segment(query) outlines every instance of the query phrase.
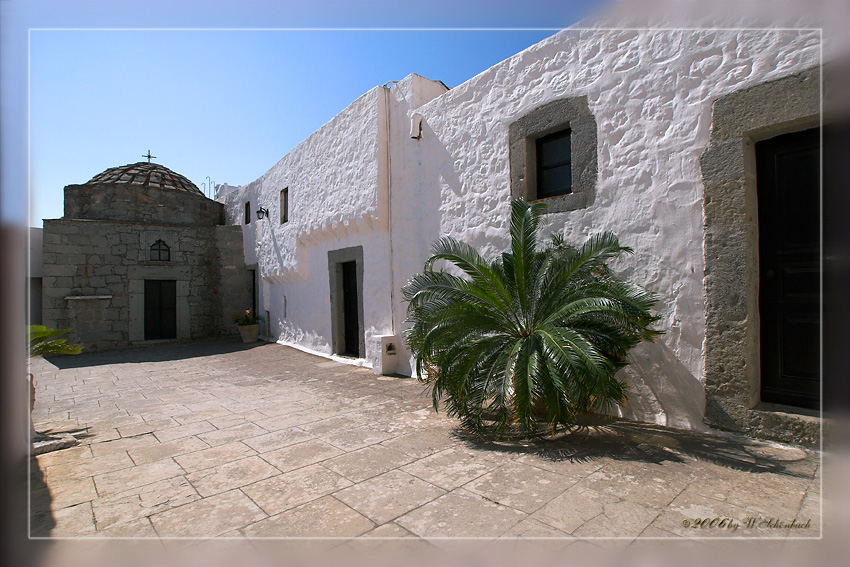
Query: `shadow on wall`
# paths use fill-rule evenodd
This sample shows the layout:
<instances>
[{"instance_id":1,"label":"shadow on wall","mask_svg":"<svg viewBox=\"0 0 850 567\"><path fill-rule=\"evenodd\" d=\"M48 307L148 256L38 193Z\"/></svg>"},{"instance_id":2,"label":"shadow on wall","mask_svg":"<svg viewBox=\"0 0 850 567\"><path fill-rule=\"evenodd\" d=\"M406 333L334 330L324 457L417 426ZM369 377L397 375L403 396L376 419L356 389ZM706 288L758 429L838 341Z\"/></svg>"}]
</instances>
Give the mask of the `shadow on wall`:
<instances>
[{"instance_id":1,"label":"shadow on wall","mask_svg":"<svg viewBox=\"0 0 850 567\"><path fill-rule=\"evenodd\" d=\"M679 429L705 431L704 418L706 402L704 386L684 365L662 341L654 343L643 342L629 353L633 363L622 370L632 391L627 407L619 409L619 415L627 419L655 423Z\"/></svg>"},{"instance_id":2,"label":"shadow on wall","mask_svg":"<svg viewBox=\"0 0 850 567\"><path fill-rule=\"evenodd\" d=\"M460 178L454 167L455 158L447 151L445 145L426 120L422 122L422 139L413 141L414 147L409 151L410 159L404 161L413 164L411 174L404 176L413 181L393 189L393 244L395 318L397 323L396 334L401 335L410 325L405 322L407 305L402 299L401 289L412 275L422 272L432 244L440 238L444 203L443 193L452 192L452 201L457 202L457 197L462 191ZM398 373L412 375L415 364L405 343L399 353ZM453 217L462 211L451 211Z\"/></svg>"},{"instance_id":3,"label":"shadow on wall","mask_svg":"<svg viewBox=\"0 0 850 567\"><path fill-rule=\"evenodd\" d=\"M276 262L276 267L277 265L282 272L284 267L284 260L280 244L278 241L278 232L275 228L271 226L271 223L267 223L266 229L262 231L263 233L262 238L265 238L267 233L271 243ZM297 248L301 246L300 242L296 239L296 255L297 253ZM269 263L266 258L264 263ZM298 257L297 261L301 259ZM298 264L296 264L299 268Z\"/></svg>"},{"instance_id":4,"label":"shadow on wall","mask_svg":"<svg viewBox=\"0 0 850 567\"><path fill-rule=\"evenodd\" d=\"M401 225L395 225L394 236L402 236L415 250L419 250L423 256L416 255L404 256L408 262L417 262L415 271L404 270L404 273L417 273L422 271L425 260L429 254L431 244L440 238L441 234L443 195L443 190L449 190L457 197L463 192L458 172L454 168L455 158L447 151L445 145L427 121L422 121L422 137L414 143L418 145L412 152L414 158L411 163L426 164L418 166L412 178L415 184L411 188L411 195L403 196L409 203L394 203L394 222L401 221ZM453 215L463 218L462 211L452 211ZM427 161L422 157L428 156Z\"/></svg>"}]
</instances>

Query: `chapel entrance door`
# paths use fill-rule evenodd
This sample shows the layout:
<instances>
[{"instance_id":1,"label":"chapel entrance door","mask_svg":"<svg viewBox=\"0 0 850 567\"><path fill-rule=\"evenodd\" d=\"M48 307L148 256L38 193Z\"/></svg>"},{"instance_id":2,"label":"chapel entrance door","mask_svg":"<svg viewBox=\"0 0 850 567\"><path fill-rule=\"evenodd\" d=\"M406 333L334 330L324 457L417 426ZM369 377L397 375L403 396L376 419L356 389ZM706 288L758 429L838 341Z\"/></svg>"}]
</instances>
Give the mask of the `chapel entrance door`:
<instances>
[{"instance_id":1,"label":"chapel entrance door","mask_svg":"<svg viewBox=\"0 0 850 567\"><path fill-rule=\"evenodd\" d=\"M343 310L344 354L356 357L360 357L360 353L359 346L360 342L359 331L359 320L358 316L359 312L358 303L359 295L357 287L356 266L355 261L341 263L342 275L343 299Z\"/></svg>"},{"instance_id":2,"label":"chapel entrance door","mask_svg":"<svg viewBox=\"0 0 850 567\"><path fill-rule=\"evenodd\" d=\"M145 340L176 339L176 280L144 280L144 328Z\"/></svg>"},{"instance_id":3,"label":"chapel entrance door","mask_svg":"<svg viewBox=\"0 0 850 567\"><path fill-rule=\"evenodd\" d=\"M761 362L761 400L805 408L818 408L820 403L820 182L820 129L815 129L779 136L756 144L759 239L760 290L759 295Z\"/></svg>"}]
</instances>

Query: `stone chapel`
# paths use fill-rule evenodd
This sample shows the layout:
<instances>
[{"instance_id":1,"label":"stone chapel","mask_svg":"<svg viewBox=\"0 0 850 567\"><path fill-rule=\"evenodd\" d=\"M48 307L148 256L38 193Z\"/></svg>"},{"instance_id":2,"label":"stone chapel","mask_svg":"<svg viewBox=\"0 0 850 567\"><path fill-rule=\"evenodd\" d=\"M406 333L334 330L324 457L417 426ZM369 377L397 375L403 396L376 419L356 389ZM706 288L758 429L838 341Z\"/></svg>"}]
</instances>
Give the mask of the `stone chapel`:
<instances>
[{"instance_id":1,"label":"stone chapel","mask_svg":"<svg viewBox=\"0 0 850 567\"><path fill-rule=\"evenodd\" d=\"M64 216L60 219L44 220L43 241L43 296L42 317L45 325L58 328L71 327L69 341L82 343L87 351L168 341L198 339L236 333L228 314L252 308L252 273L245 268L241 229L237 226L225 226L223 205L206 197L197 186L185 177L157 163L141 162L108 169L82 184L67 185L64 190Z\"/></svg>"}]
</instances>

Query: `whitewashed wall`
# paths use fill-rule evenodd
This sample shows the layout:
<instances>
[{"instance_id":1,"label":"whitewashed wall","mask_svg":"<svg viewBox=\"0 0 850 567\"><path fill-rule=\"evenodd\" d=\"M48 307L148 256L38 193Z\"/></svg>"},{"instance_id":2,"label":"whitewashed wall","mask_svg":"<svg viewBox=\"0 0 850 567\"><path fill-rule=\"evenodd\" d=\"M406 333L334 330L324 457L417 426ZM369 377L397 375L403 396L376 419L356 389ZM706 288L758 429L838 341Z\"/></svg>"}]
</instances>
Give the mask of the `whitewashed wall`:
<instances>
[{"instance_id":1,"label":"whitewashed wall","mask_svg":"<svg viewBox=\"0 0 850 567\"><path fill-rule=\"evenodd\" d=\"M708 144L713 100L730 92L817 65L820 47L818 31L633 31L565 30L497 65L442 95L443 86L414 75L389 89L389 179L387 175L384 93L381 87L368 92L288 154L263 177L226 197L230 219L240 223L245 195L271 210L272 223L253 223L245 228L246 263L258 262L269 285L265 309L272 311L274 336L323 353L330 353L330 310L326 251L353 245L364 246L364 312L367 330L367 360L376 357L373 335L402 331L405 308L399 290L411 275L421 269L432 242L443 234L463 239L490 256L507 247L510 194L508 125L535 108L557 98L586 96L598 126L598 178L595 203L586 209L546 215L546 231L562 231L569 241L580 242L598 231L611 230L637 252L614 269L659 294L664 336L657 344L638 347L626 372L635 392L625 416L681 427L700 427L704 405L703 188L698 158ZM277 226L279 190L290 187L290 224ZM415 111L424 116L422 139L410 139L410 118ZM410 372L409 352L402 351L399 371ZM287 317L282 318L282 295L287 296Z\"/></svg>"},{"instance_id":2,"label":"whitewashed wall","mask_svg":"<svg viewBox=\"0 0 850 567\"><path fill-rule=\"evenodd\" d=\"M294 149L259 179L224 196L229 223L242 224L245 201L251 202L251 223L243 226L246 265L257 264L262 281L258 312L269 311L272 336L276 339L324 354L331 354L331 322L327 251L361 244L364 249L364 306L368 359L371 335L389 332L389 262L386 232L386 145L382 88L375 88L362 96ZM280 191L288 187L289 222L280 224ZM261 206L270 211L269 218L258 222L255 211Z\"/></svg>"}]
</instances>

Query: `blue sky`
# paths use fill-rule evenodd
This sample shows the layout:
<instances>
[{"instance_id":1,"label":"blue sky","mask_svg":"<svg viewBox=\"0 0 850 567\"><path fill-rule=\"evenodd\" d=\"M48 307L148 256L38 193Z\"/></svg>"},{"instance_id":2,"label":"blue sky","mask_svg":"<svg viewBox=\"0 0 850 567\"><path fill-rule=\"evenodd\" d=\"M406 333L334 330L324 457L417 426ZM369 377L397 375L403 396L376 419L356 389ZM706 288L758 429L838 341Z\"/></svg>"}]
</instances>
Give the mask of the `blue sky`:
<instances>
[{"instance_id":1,"label":"blue sky","mask_svg":"<svg viewBox=\"0 0 850 567\"><path fill-rule=\"evenodd\" d=\"M572 1L527 3L493 1L485 3L436 1L402 6L388 2L345 3L320 0L311 3L183 1L179 2L17 1L0 2L3 42L0 51L3 72L2 214L3 219L26 218L26 184L30 186L30 226L41 226L41 219L62 217L62 187L84 182L106 168L139 161L149 148L158 162L190 178L199 186L209 178L217 183L246 184L261 175L297 144L370 88L415 72L453 87L594 11L593 3ZM499 31L479 29L487 27L526 28ZM26 92L28 54L29 58L29 97ZM474 28L465 30L434 29L448 27Z\"/></svg>"}]
</instances>

